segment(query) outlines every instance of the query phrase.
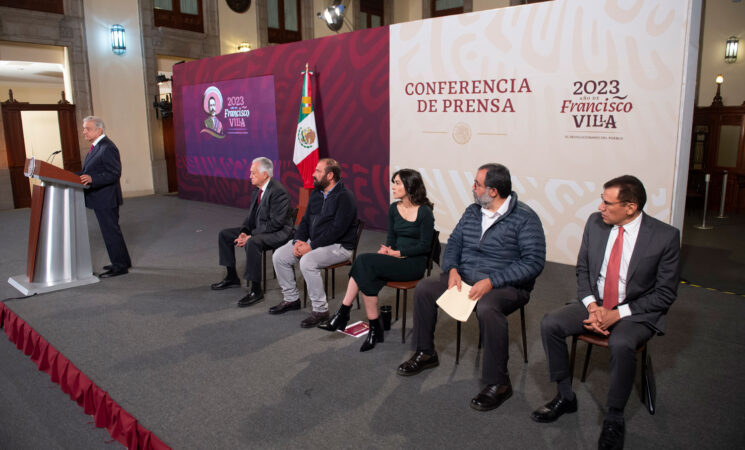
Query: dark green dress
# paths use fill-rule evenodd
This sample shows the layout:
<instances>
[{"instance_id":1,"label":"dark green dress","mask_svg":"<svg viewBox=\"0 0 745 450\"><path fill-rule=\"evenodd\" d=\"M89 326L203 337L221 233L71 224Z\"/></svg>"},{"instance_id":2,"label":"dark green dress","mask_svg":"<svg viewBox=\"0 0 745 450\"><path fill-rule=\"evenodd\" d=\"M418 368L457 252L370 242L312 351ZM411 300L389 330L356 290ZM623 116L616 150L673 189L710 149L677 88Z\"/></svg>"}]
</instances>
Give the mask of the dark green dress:
<instances>
[{"instance_id":1,"label":"dark green dress","mask_svg":"<svg viewBox=\"0 0 745 450\"><path fill-rule=\"evenodd\" d=\"M424 275L434 233L434 218L432 210L427 206L423 205L418 208L416 220L412 222L405 220L398 211L397 202L390 205L388 213L388 233L386 245L401 252L402 258L374 253L363 254L357 256L350 271L350 277L354 278L363 294L370 296L376 296L388 281L405 281L421 279Z\"/></svg>"}]
</instances>

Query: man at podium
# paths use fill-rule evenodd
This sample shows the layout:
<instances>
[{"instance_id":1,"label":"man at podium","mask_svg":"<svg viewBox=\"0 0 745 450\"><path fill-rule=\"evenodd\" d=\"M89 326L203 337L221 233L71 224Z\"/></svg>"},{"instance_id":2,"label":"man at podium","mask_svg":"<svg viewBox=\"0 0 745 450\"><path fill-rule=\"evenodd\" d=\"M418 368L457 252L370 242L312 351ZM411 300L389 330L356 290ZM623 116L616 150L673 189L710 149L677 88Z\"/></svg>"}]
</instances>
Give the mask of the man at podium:
<instances>
[{"instance_id":1,"label":"man at podium","mask_svg":"<svg viewBox=\"0 0 745 450\"><path fill-rule=\"evenodd\" d=\"M97 218L107 250L111 264L104 267L104 272L99 275L101 279L126 274L131 266L131 260L119 224L119 207L123 202L120 184L121 166L119 151L115 144L104 134L105 128L104 122L99 117L89 116L83 119L83 133L85 140L91 143L89 152L85 158L82 170L79 174L81 182L90 186L84 192L86 207L93 209Z\"/></svg>"}]
</instances>

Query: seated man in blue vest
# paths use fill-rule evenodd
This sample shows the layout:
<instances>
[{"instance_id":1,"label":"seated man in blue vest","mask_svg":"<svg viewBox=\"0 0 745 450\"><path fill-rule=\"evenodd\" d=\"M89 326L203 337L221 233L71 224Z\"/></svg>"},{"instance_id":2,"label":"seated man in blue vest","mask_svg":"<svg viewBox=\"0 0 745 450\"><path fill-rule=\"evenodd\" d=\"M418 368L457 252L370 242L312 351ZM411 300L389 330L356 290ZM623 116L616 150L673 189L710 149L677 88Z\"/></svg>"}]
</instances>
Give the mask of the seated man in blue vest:
<instances>
[{"instance_id":1,"label":"seated man in blue vest","mask_svg":"<svg viewBox=\"0 0 745 450\"><path fill-rule=\"evenodd\" d=\"M545 263L545 235L540 220L533 210L517 199L517 194L511 190L511 178L508 168L499 164L486 164L479 167L473 186L474 203L467 208L448 240L443 258L441 278L427 278L419 283L415 291L414 324L414 336L416 351L410 359L399 366L398 375L411 376L438 365L438 356L434 347L434 334L437 317L437 300L446 290L455 286L460 290L464 281L472 286L468 298L477 301L475 308L484 342L483 377L486 386L470 403L471 407L482 412L495 409L513 394L507 367L508 355L507 316L527 303L536 278L542 271Z\"/></svg>"}]
</instances>

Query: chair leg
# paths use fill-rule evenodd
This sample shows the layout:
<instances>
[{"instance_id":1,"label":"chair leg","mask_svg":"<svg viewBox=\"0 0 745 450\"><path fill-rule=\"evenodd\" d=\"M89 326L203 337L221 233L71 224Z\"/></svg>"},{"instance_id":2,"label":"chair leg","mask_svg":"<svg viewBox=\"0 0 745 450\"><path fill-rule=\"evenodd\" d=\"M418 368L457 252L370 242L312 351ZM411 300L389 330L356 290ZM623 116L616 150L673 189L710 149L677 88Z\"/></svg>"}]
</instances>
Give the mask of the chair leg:
<instances>
[{"instance_id":1,"label":"chair leg","mask_svg":"<svg viewBox=\"0 0 745 450\"><path fill-rule=\"evenodd\" d=\"M333 269L331 270L332 274L332 283L331 298L334 299L335 297L335 269Z\"/></svg>"},{"instance_id":2,"label":"chair leg","mask_svg":"<svg viewBox=\"0 0 745 450\"><path fill-rule=\"evenodd\" d=\"M642 352L642 383L643 403L646 403L650 415L654 415L656 408L656 384L655 382L651 356L648 355L646 345Z\"/></svg>"},{"instance_id":3,"label":"chair leg","mask_svg":"<svg viewBox=\"0 0 745 450\"><path fill-rule=\"evenodd\" d=\"M584 365L582 373L581 381L585 383L587 371L588 369L591 356L592 349L593 345L588 343L586 353Z\"/></svg>"},{"instance_id":4,"label":"chair leg","mask_svg":"<svg viewBox=\"0 0 745 450\"><path fill-rule=\"evenodd\" d=\"M324 290L328 300L329 295L328 292L329 292L328 287L328 269L324 269Z\"/></svg>"},{"instance_id":5,"label":"chair leg","mask_svg":"<svg viewBox=\"0 0 745 450\"><path fill-rule=\"evenodd\" d=\"M402 343L405 343L406 329L406 324L407 302L407 294L408 290L404 290L403 297L402 321Z\"/></svg>"},{"instance_id":6,"label":"chair leg","mask_svg":"<svg viewBox=\"0 0 745 450\"><path fill-rule=\"evenodd\" d=\"M574 372L575 362L576 351L577 341L577 336L572 336L572 340L570 356L570 367L569 371L570 377L570 385L572 382Z\"/></svg>"},{"instance_id":7,"label":"chair leg","mask_svg":"<svg viewBox=\"0 0 745 450\"><path fill-rule=\"evenodd\" d=\"M356 296L356 301L358 309L359 310L361 309L360 300L360 293L358 292ZM348 283L351 278L349 276ZM345 294L346 296L346 293Z\"/></svg>"},{"instance_id":8,"label":"chair leg","mask_svg":"<svg viewBox=\"0 0 745 450\"><path fill-rule=\"evenodd\" d=\"M457 325L456 338L456 358L455 363L459 365L459 357L461 341L461 325L462 325L460 321L456 321Z\"/></svg>"},{"instance_id":9,"label":"chair leg","mask_svg":"<svg viewBox=\"0 0 745 450\"><path fill-rule=\"evenodd\" d=\"M521 320L522 334L522 338L524 357L524 363L528 364L527 351L527 346L526 329L525 318L524 307L520 307Z\"/></svg>"},{"instance_id":10,"label":"chair leg","mask_svg":"<svg viewBox=\"0 0 745 450\"><path fill-rule=\"evenodd\" d=\"M399 298L400 290L398 289L396 289L396 313L395 320L398 321L399 317Z\"/></svg>"},{"instance_id":11,"label":"chair leg","mask_svg":"<svg viewBox=\"0 0 745 450\"><path fill-rule=\"evenodd\" d=\"M273 277L274 279L278 278L276 276L276 272L273 265L272 266ZM274 250L272 250L272 255L274 252Z\"/></svg>"},{"instance_id":12,"label":"chair leg","mask_svg":"<svg viewBox=\"0 0 745 450\"><path fill-rule=\"evenodd\" d=\"M265 291L267 289L266 282L266 255L266 251L262 251L262 270L263 274L262 283L263 281L262 287Z\"/></svg>"}]
</instances>

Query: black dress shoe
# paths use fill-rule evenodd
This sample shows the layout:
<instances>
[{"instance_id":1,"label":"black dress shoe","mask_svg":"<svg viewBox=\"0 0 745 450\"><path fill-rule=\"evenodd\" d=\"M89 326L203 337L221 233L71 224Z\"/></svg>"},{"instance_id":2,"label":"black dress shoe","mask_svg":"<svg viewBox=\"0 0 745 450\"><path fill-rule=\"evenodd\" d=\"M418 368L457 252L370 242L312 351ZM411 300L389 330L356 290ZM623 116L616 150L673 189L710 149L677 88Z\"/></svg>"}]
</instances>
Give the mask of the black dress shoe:
<instances>
[{"instance_id":1,"label":"black dress shoe","mask_svg":"<svg viewBox=\"0 0 745 450\"><path fill-rule=\"evenodd\" d=\"M348 323L350 319L350 308L342 305L336 313L331 318L331 319L323 322L318 325L318 328L328 331L332 332L338 330L345 330Z\"/></svg>"},{"instance_id":2,"label":"black dress shoe","mask_svg":"<svg viewBox=\"0 0 745 450\"><path fill-rule=\"evenodd\" d=\"M623 449L624 442L625 428L624 422L619 422L604 420L601 434L598 443L598 450L619 450Z\"/></svg>"},{"instance_id":3,"label":"black dress shoe","mask_svg":"<svg viewBox=\"0 0 745 450\"><path fill-rule=\"evenodd\" d=\"M373 349L378 342L384 342L384 332L382 323L380 318L369 321L369 331L367 337L360 348L360 352L368 351Z\"/></svg>"},{"instance_id":4,"label":"black dress shoe","mask_svg":"<svg viewBox=\"0 0 745 450\"><path fill-rule=\"evenodd\" d=\"M237 278L227 278L228 277L219 282L215 283L210 286L212 290L222 290L228 288L232 286L241 286L241 281Z\"/></svg>"},{"instance_id":5,"label":"black dress shoe","mask_svg":"<svg viewBox=\"0 0 745 450\"><path fill-rule=\"evenodd\" d=\"M274 306L269 308L269 314L282 314L288 311L295 310L299 310L301 307L300 300L290 302L282 301L278 304Z\"/></svg>"},{"instance_id":6,"label":"black dress shoe","mask_svg":"<svg viewBox=\"0 0 745 450\"><path fill-rule=\"evenodd\" d=\"M237 302L238 307L247 307L257 303L264 298L262 290L257 292L249 292L249 294L245 296Z\"/></svg>"},{"instance_id":7,"label":"black dress shoe","mask_svg":"<svg viewBox=\"0 0 745 450\"><path fill-rule=\"evenodd\" d=\"M513 392L511 384L504 385L492 384L493 385L488 385L475 397L471 401L470 406L474 409L481 411L487 411L492 410L498 407L506 400L511 397Z\"/></svg>"},{"instance_id":8,"label":"black dress shoe","mask_svg":"<svg viewBox=\"0 0 745 450\"><path fill-rule=\"evenodd\" d=\"M99 275L99 278L108 278L126 274L128 273L128 269L124 268L112 268L104 272Z\"/></svg>"},{"instance_id":9,"label":"black dress shoe","mask_svg":"<svg viewBox=\"0 0 745 450\"><path fill-rule=\"evenodd\" d=\"M318 326L322 322L329 320L329 312L317 312L313 311L308 317L301 322L300 326L303 328L312 328Z\"/></svg>"},{"instance_id":10,"label":"black dress shoe","mask_svg":"<svg viewBox=\"0 0 745 450\"><path fill-rule=\"evenodd\" d=\"M556 421L561 416L566 413L575 413L578 409L578 405L576 395L571 401L563 398L558 393L557 396L552 400L536 410L532 412L531 417L534 421L542 423L548 423Z\"/></svg>"},{"instance_id":11,"label":"black dress shoe","mask_svg":"<svg viewBox=\"0 0 745 450\"><path fill-rule=\"evenodd\" d=\"M103 270L106 271L111 270L113 267L113 265L105 265L107 266L103 266Z\"/></svg>"},{"instance_id":12,"label":"black dress shoe","mask_svg":"<svg viewBox=\"0 0 745 450\"><path fill-rule=\"evenodd\" d=\"M417 374L426 369L435 367L439 365L438 355L435 351L431 356L423 352L416 352L411 358L400 365L397 370L398 375L405 376L412 376Z\"/></svg>"}]
</instances>

